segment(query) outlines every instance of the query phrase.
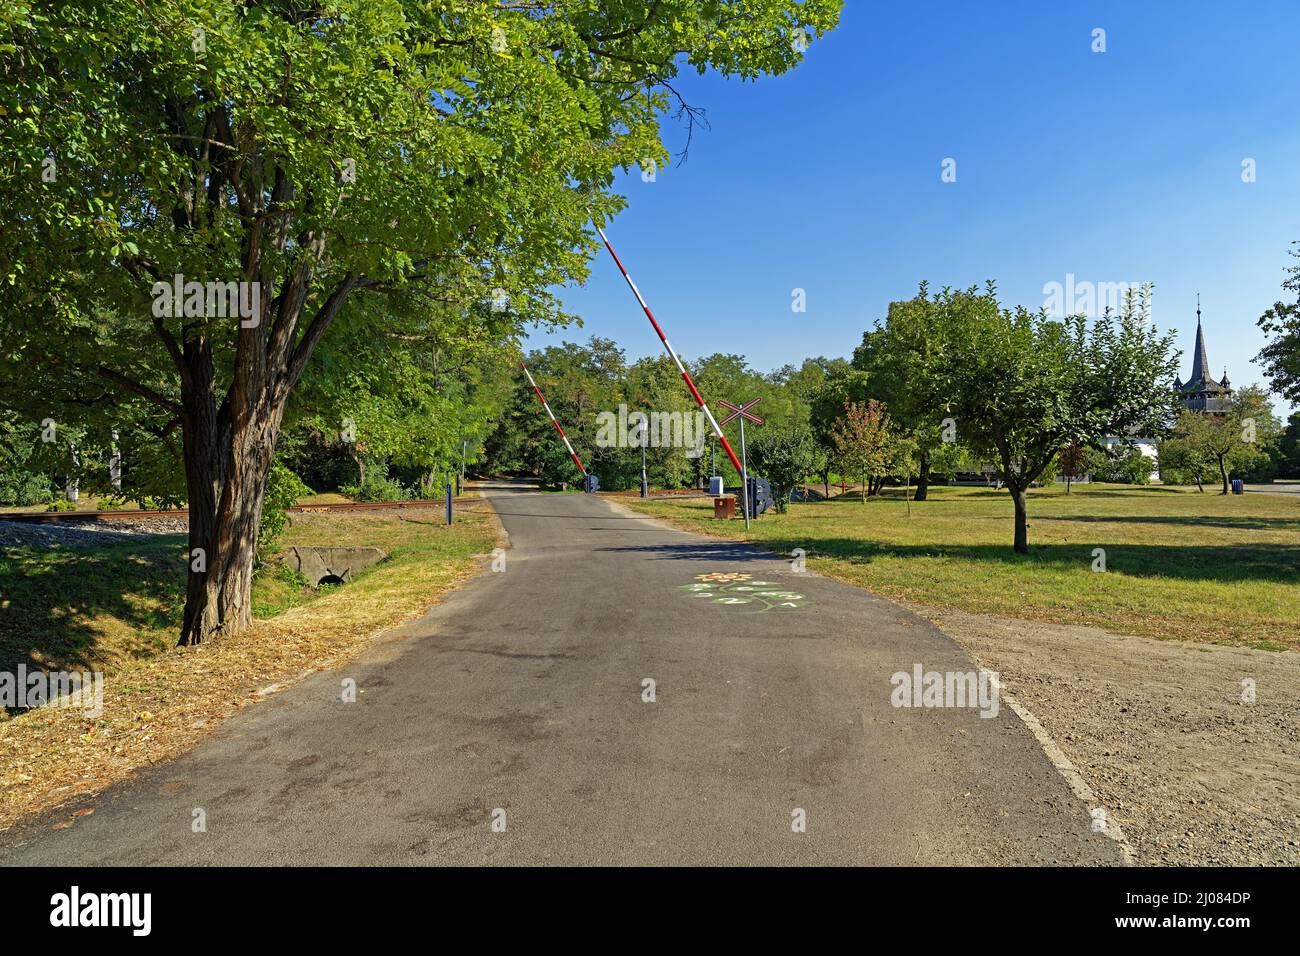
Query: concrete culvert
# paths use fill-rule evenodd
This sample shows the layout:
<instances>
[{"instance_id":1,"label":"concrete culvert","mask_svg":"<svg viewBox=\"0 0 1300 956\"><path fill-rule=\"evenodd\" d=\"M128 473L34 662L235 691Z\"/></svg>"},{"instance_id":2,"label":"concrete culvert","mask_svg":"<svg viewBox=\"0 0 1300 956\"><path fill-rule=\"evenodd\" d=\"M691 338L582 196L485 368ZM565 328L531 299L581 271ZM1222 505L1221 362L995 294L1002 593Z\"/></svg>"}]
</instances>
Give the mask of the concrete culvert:
<instances>
[{"instance_id":1,"label":"concrete culvert","mask_svg":"<svg viewBox=\"0 0 1300 956\"><path fill-rule=\"evenodd\" d=\"M388 555L382 549L372 547L339 548L323 547L294 547L281 559L283 563L303 575L314 588L326 584L340 584L349 582L356 573L385 559Z\"/></svg>"}]
</instances>

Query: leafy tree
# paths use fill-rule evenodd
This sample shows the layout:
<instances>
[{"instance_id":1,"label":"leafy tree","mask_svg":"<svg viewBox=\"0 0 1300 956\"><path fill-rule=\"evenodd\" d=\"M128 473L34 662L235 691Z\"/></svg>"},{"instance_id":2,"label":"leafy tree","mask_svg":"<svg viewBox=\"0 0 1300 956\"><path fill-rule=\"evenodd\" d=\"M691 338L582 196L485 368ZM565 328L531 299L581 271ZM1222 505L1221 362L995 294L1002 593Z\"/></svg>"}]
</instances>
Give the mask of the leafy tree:
<instances>
[{"instance_id":1,"label":"leafy tree","mask_svg":"<svg viewBox=\"0 0 1300 956\"><path fill-rule=\"evenodd\" d=\"M891 444L896 438L886 407L873 399L863 403L845 402L843 417L832 427L832 440L837 467L844 473L862 475L862 502L878 487L869 480L873 475L878 483L887 475L891 459Z\"/></svg>"},{"instance_id":2,"label":"leafy tree","mask_svg":"<svg viewBox=\"0 0 1300 956\"><path fill-rule=\"evenodd\" d=\"M802 483L815 466L817 450L810 428L806 424L793 423L764 429L749 445L749 452L755 468L770 482L777 512L786 512L794 488Z\"/></svg>"},{"instance_id":3,"label":"leafy tree","mask_svg":"<svg viewBox=\"0 0 1300 956\"><path fill-rule=\"evenodd\" d=\"M1275 391L1290 401L1300 403L1300 265L1293 265L1286 270L1287 275L1282 288L1295 296L1295 301L1289 303L1279 300L1259 318L1257 324L1271 339L1256 357ZM1292 249L1289 253L1294 257L1300 258L1300 249Z\"/></svg>"},{"instance_id":4,"label":"leafy tree","mask_svg":"<svg viewBox=\"0 0 1300 956\"><path fill-rule=\"evenodd\" d=\"M584 278L594 245L587 221L606 222L622 205L609 191L617 168L665 161L658 120L680 101L672 82L682 68L748 78L787 71L799 61L809 32L819 35L836 24L840 0L753 0L744 4L693 2L428 3L423 0L329 0L310 6L279 0L180 0L165 4L104 0L17 8L0 19L0 156L0 204L6 220L0 234L0 376L32 414L107 426L129 420L144 430L181 437L191 549L203 549L207 562L189 575L181 642L194 644L251 623L251 578L268 472L289 399L329 330L345 314L387 329L391 297L451 306L444 333L473 337L483 302L507 302L517 325L568 321L552 289ZM177 310L162 297L176 276L204 285ZM237 317L216 308L225 283L240 294Z\"/></svg>"},{"instance_id":5,"label":"leafy tree","mask_svg":"<svg viewBox=\"0 0 1300 956\"><path fill-rule=\"evenodd\" d=\"M0 505L12 505L25 506L50 502L54 496L53 483L49 475L33 467L32 463L39 434L37 429L25 428L23 423L17 416L0 411Z\"/></svg>"},{"instance_id":6,"label":"leafy tree","mask_svg":"<svg viewBox=\"0 0 1300 956\"><path fill-rule=\"evenodd\" d=\"M1028 553L1026 493L1064 446L1075 443L1099 447L1106 436L1158 432L1170 410L1175 362L1171 335L1160 336L1149 324L1149 290L1128 295L1119 316L1108 311L1090 327L1082 315L1059 322L1020 307L1010 310L1000 307L992 282L984 290L944 291L937 296L936 321L944 323L947 340L954 343L951 384L958 428L976 450L995 455L1015 509L1014 549Z\"/></svg>"},{"instance_id":7,"label":"leafy tree","mask_svg":"<svg viewBox=\"0 0 1300 956\"><path fill-rule=\"evenodd\" d=\"M1197 433L1204 422L1204 414L1185 410L1180 415L1170 436L1158 445L1158 454L1162 481L1169 484L1194 483L1203 494L1206 478L1215 471L1216 464L1213 457L1206 450Z\"/></svg>"},{"instance_id":8,"label":"leafy tree","mask_svg":"<svg viewBox=\"0 0 1300 956\"><path fill-rule=\"evenodd\" d=\"M951 408L954 345L945 334L954 326L939 320L938 313L944 301L930 298L927 284L923 282L916 297L905 301L891 303L884 321L865 333L861 345L854 351L853 368L864 374L871 395L884 403L897 427L911 437L917 448L917 484L915 500L926 501L930 476L930 461L945 442L945 419Z\"/></svg>"},{"instance_id":9,"label":"leafy tree","mask_svg":"<svg viewBox=\"0 0 1300 956\"><path fill-rule=\"evenodd\" d=\"M743 356L719 353L707 356L690 363L691 374L718 420L725 416L717 401L725 400L739 405L760 397L761 403L753 412L765 420L764 429L806 420L806 409L802 408L793 391L785 387L780 374L765 376L750 368ZM718 444L711 438L707 443L700 464L705 465L712 452L717 471L727 484L739 484L740 476ZM736 453L740 455L739 422L734 421L726 427L728 439ZM746 430L747 441L753 441L758 435L752 423Z\"/></svg>"},{"instance_id":10,"label":"leafy tree","mask_svg":"<svg viewBox=\"0 0 1300 956\"><path fill-rule=\"evenodd\" d=\"M1069 494L1072 481L1081 476L1087 468L1087 449L1077 443L1072 443L1061 450L1057 457L1057 466L1060 474L1066 476L1067 494Z\"/></svg>"},{"instance_id":11,"label":"leafy tree","mask_svg":"<svg viewBox=\"0 0 1300 956\"><path fill-rule=\"evenodd\" d=\"M802 372L805 384L800 393L809 410L809 422L817 451L814 473L822 479L825 497L829 498L830 473L834 467L835 459L832 432L835 424L843 412L845 401L865 399L864 376L843 359L816 358L805 362ZM814 377L808 367L810 362L816 365L821 374Z\"/></svg>"},{"instance_id":12,"label":"leafy tree","mask_svg":"<svg viewBox=\"0 0 1300 956\"><path fill-rule=\"evenodd\" d=\"M1282 430L1271 410L1265 392L1256 385L1239 390L1234 396L1231 411L1223 414L1202 413L1186 411L1180 416L1174 432L1175 446L1175 466L1192 470L1199 476L1206 463L1211 463L1219 473L1222 496L1230 493L1229 481L1232 474L1245 471L1268 459L1268 449Z\"/></svg>"},{"instance_id":13,"label":"leafy tree","mask_svg":"<svg viewBox=\"0 0 1300 956\"><path fill-rule=\"evenodd\" d=\"M1274 449L1274 458L1277 472L1280 477L1291 479L1300 479L1300 412L1294 412L1289 416L1288 421Z\"/></svg>"},{"instance_id":14,"label":"leafy tree","mask_svg":"<svg viewBox=\"0 0 1300 956\"><path fill-rule=\"evenodd\" d=\"M1152 470L1152 462L1140 449L1131 443L1119 442L1108 447L1097 449L1088 449L1086 456L1086 467L1096 482L1145 485L1149 483Z\"/></svg>"}]
</instances>

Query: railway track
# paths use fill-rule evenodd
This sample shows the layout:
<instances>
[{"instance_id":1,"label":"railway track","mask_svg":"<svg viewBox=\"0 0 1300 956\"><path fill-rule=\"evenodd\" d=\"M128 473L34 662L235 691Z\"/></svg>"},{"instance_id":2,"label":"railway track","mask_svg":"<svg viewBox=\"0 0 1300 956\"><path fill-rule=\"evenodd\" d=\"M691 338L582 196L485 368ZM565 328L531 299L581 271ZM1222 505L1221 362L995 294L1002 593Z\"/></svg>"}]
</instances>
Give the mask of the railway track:
<instances>
[{"instance_id":1,"label":"railway track","mask_svg":"<svg viewBox=\"0 0 1300 956\"><path fill-rule=\"evenodd\" d=\"M109 523L120 521L187 518L189 509L154 510L134 509L56 512L0 512L0 521L11 521L25 523ZM417 499L392 502L346 502L297 505L286 510L292 513L318 512L420 510L445 509L445 499ZM705 493L692 489L675 489L652 492L652 497L708 497ZM453 499L453 508L466 510L467 506L483 501L480 497L460 496ZM609 497L638 497L638 491L608 492Z\"/></svg>"},{"instance_id":2,"label":"railway track","mask_svg":"<svg viewBox=\"0 0 1300 956\"><path fill-rule=\"evenodd\" d=\"M103 511L41 512L26 512L0 513L0 521L11 521L27 523L60 523L129 521L188 517L188 509L155 510L133 509ZM340 511L376 511L445 509L445 499L422 499L393 502L348 502L298 505L286 510L293 513ZM453 500L454 507L477 502L481 499L462 496Z\"/></svg>"}]
</instances>

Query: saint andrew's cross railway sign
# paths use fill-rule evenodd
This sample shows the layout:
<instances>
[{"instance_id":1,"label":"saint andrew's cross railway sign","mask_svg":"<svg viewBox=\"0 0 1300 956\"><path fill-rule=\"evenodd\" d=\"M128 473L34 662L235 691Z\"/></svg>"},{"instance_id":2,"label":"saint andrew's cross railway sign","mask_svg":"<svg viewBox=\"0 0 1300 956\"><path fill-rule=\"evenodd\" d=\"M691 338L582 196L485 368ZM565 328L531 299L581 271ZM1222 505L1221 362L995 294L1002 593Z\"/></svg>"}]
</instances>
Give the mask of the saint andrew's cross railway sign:
<instances>
[{"instance_id":1,"label":"saint andrew's cross railway sign","mask_svg":"<svg viewBox=\"0 0 1300 956\"><path fill-rule=\"evenodd\" d=\"M720 405L731 411L730 415L721 420L720 425L725 426L738 417L742 418L742 430L743 428L743 419L747 419L759 425L763 424L763 419L749 412L749 410L761 401L761 395L740 407L726 401L719 401Z\"/></svg>"},{"instance_id":2,"label":"saint andrew's cross railway sign","mask_svg":"<svg viewBox=\"0 0 1300 956\"><path fill-rule=\"evenodd\" d=\"M749 528L751 517L756 517L754 497L750 490L750 482L748 474L744 424L746 419L760 425L764 420L748 411L762 401L760 396L740 406L722 400L718 403L732 413L720 422L721 427L739 418L740 424L741 455L742 465L742 503L746 528Z\"/></svg>"}]
</instances>

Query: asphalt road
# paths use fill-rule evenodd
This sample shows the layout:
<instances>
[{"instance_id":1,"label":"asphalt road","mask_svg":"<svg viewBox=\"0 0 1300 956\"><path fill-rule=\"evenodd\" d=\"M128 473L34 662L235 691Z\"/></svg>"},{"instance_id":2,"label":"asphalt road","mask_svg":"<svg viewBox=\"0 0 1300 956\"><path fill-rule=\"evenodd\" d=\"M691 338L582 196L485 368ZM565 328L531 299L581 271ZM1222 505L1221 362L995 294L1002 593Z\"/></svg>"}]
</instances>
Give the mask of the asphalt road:
<instances>
[{"instance_id":1,"label":"asphalt road","mask_svg":"<svg viewBox=\"0 0 1300 956\"><path fill-rule=\"evenodd\" d=\"M923 620L869 593L793 568L790 561L667 528L596 496L535 493L497 485L489 492L511 539L504 573L483 572L420 621L396 631L351 665L318 675L233 717L195 750L84 803L96 811L57 831L44 819L0 835L0 862L7 864L776 864L1112 864L1122 860L1115 842L1092 831L1091 818L1009 706L988 719L972 708L893 707L894 672L975 670L975 665L950 639ZM354 677L361 692L355 704L341 701L342 679ZM748 574L748 580L700 581L699 574ZM208 832L193 833L192 821L201 807ZM645 679L654 680L654 702L646 701Z\"/></svg>"}]
</instances>

